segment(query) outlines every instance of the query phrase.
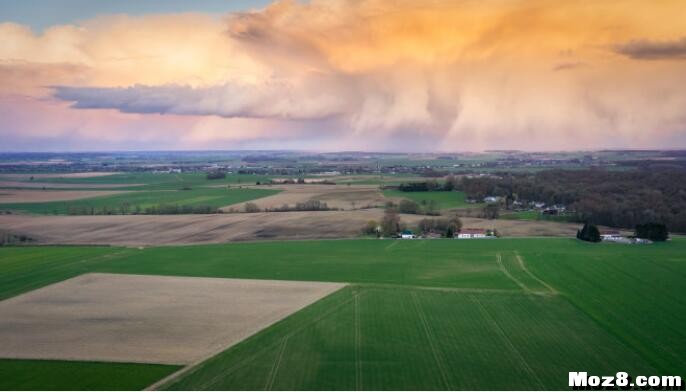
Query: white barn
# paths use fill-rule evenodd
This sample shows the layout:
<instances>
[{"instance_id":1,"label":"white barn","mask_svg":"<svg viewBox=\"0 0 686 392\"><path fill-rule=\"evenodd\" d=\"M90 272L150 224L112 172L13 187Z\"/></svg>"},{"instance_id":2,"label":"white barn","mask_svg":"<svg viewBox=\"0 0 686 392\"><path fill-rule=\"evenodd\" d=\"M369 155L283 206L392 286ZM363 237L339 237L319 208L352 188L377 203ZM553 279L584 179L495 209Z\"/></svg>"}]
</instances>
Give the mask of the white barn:
<instances>
[{"instance_id":1,"label":"white barn","mask_svg":"<svg viewBox=\"0 0 686 392\"><path fill-rule=\"evenodd\" d=\"M620 241L624 239L624 238L619 231L601 231L600 236L602 241Z\"/></svg>"},{"instance_id":2,"label":"white barn","mask_svg":"<svg viewBox=\"0 0 686 392\"><path fill-rule=\"evenodd\" d=\"M487 238L487 234L486 230L482 229L463 229L458 233L457 238L460 239Z\"/></svg>"}]
</instances>

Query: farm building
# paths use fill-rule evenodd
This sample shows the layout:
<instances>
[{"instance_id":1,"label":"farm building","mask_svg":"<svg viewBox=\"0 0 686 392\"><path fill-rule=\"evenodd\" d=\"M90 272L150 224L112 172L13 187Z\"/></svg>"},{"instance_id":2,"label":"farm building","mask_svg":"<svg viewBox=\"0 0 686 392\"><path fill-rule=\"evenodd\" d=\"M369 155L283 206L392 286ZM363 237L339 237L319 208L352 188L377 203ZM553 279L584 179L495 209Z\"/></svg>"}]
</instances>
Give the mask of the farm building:
<instances>
[{"instance_id":1,"label":"farm building","mask_svg":"<svg viewBox=\"0 0 686 392\"><path fill-rule=\"evenodd\" d=\"M619 241L624 240L624 238L619 231L615 231L611 230L609 231L601 231L600 236L602 241Z\"/></svg>"},{"instance_id":2,"label":"farm building","mask_svg":"<svg viewBox=\"0 0 686 392\"><path fill-rule=\"evenodd\" d=\"M461 239L486 238L488 236L486 230L482 229L462 229L459 233L456 238Z\"/></svg>"},{"instance_id":3,"label":"farm building","mask_svg":"<svg viewBox=\"0 0 686 392\"><path fill-rule=\"evenodd\" d=\"M416 238L412 231L408 230L405 230L401 233L400 238L405 239L412 239Z\"/></svg>"}]
</instances>

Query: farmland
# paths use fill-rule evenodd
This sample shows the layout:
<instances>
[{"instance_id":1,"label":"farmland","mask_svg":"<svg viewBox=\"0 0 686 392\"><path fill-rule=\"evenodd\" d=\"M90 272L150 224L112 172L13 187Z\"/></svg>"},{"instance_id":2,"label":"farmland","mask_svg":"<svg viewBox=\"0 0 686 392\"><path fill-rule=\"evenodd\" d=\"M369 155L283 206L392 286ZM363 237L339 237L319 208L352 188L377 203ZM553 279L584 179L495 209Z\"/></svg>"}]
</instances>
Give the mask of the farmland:
<instances>
[{"instance_id":1,"label":"farmland","mask_svg":"<svg viewBox=\"0 0 686 392\"><path fill-rule=\"evenodd\" d=\"M168 205L173 206L208 207L216 209L228 205L247 201L276 194L279 190L263 189L237 189L215 188L194 188L186 190L158 190L134 191L112 195L65 201L56 201L36 203L16 203L0 204L0 209L14 210L36 214L62 215L71 214L96 214L145 212L146 208Z\"/></svg>"},{"instance_id":2,"label":"farmland","mask_svg":"<svg viewBox=\"0 0 686 392\"><path fill-rule=\"evenodd\" d=\"M596 374L610 374L619 370L635 374L685 374L686 304L681 297L686 272L686 241L678 237L669 243L644 246L584 243L569 239L504 239L488 241L395 241L359 240L241 243L237 244L148 248L86 247L20 247L0 249L0 298L6 298L88 272L339 282L350 285L258 333L161 386L172 389L566 389L567 371L579 369Z\"/></svg>"},{"instance_id":3,"label":"farmland","mask_svg":"<svg viewBox=\"0 0 686 392\"><path fill-rule=\"evenodd\" d=\"M0 174L0 180L9 180L15 182L14 187L29 186L34 182L39 182L49 188L51 183L54 187L78 189L85 186L89 187L105 186L119 189L140 190L173 190L185 187L193 187L216 186L231 184L236 185L253 185L257 182L269 180L267 176L232 174L227 174L226 178L213 180L208 180L205 173L168 173L132 172L98 176L80 176L70 175L45 177L38 174L15 175L11 176ZM35 180L30 180L33 175Z\"/></svg>"}]
</instances>

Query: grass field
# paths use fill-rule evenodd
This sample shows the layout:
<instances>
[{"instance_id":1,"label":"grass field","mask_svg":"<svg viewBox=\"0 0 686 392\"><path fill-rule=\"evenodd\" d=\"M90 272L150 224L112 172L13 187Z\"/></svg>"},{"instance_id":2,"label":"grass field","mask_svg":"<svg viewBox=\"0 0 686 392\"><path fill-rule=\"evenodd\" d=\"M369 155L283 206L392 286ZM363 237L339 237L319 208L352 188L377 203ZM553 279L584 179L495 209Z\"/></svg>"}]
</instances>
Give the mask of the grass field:
<instances>
[{"instance_id":1,"label":"grass field","mask_svg":"<svg viewBox=\"0 0 686 392\"><path fill-rule=\"evenodd\" d=\"M530 239L480 241L432 240L401 241L365 240L245 243L221 245L147 248L47 247L0 248L0 298L5 298L86 272L94 272L350 282L350 286L285 319L202 364L164 386L171 389L567 389L567 371L587 371L593 374L611 374L621 370L636 375L686 375L686 301L682 296L686 274L686 240L678 238L668 243L643 246L583 243L572 239Z\"/></svg>"},{"instance_id":2,"label":"grass field","mask_svg":"<svg viewBox=\"0 0 686 392\"><path fill-rule=\"evenodd\" d=\"M376 389L418 390L449 389L564 389L569 369L583 368L596 374L610 374L619 367L634 372L653 370L642 359L601 328L580 315L576 309L562 299L553 297L536 298L522 294L473 293L395 288L376 288L353 286L337 293L205 363L192 373L167 386L171 389L271 389L279 390ZM541 343L556 349L544 350Z\"/></svg>"},{"instance_id":3,"label":"grass field","mask_svg":"<svg viewBox=\"0 0 686 392\"><path fill-rule=\"evenodd\" d=\"M190 206L194 207L205 206L216 208L247 201L276 194L279 190L263 189L193 188L189 190L158 190L136 191L106 196L66 201L58 201L34 203L22 203L0 204L0 209L12 210L38 214L51 214L55 215L76 214L81 214L92 209L98 213L102 213L107 210L113 213L132 213L138 208L142 212L148 207L167 205Z\"/></svg>"},{"instance_id":4,"label":"grass field","mask_svg":"<svg viewBox=\"0 0 686 392\"><path fill-rule=\"evenodd\" d=\"M269 177L265 176L242 174L228 174L225 179L208 180L205 173L155 173L143 172L139 173L134 172L130 173L124 173L102 176L82 178L40 178L33 181L43 183L68 184L73 184L75 189L79 189L79 184L120 184L121 188L111 188L115 189L146 190L176 190L186 187L196 187L217 186L230 184L233 185L254 185L258 182L264 182L269 180ZM30 174L25 178L7 178L13 181L30 182ZM139 184L135 186L128 186L131 184ZM4 178L0 173L0 179Z\"/></svg>"},{"instance_id":5,"label":"grass field","mask_svg":"<svg viewBox=\"0 0 686 392\"><path fill-rule=\"evenodd\" d=\"M438 205L438 209L467 208L474 207L478 205L466 203L464 192L455 191L451 192L438 191L432 192L405 192L397 190L386 190L382 193L387 197L392 198L402 198L414 201L421 205L425 205L431 201L435 201Z\"/></svg>"},{"instance_id":6,"label":"grass field","mask_svg":"<svg viewBox=\"0 0 686 392\"><path fill-rule=\"evenodd\" d=\"M0 390L35 390L39 389L56 390L140 390L151 384L157 380L177 370L179 366L139 364L68 361L20 360L14 360L0 359Z\"/></svg>"},{"instance_id":7,"label":"grass field","mask_svg":"<svg viewBox=\"0 0 686 392\"><path fill-rule=\"evenodd\" d=\"M570 222L574 221L573 216L569 215L545 215L538 211L517 211L515 212L506 212L500 214L499 219L516 220L525 220L534 221L538 220L543 221Z\"/></svg>"}]
</instances>

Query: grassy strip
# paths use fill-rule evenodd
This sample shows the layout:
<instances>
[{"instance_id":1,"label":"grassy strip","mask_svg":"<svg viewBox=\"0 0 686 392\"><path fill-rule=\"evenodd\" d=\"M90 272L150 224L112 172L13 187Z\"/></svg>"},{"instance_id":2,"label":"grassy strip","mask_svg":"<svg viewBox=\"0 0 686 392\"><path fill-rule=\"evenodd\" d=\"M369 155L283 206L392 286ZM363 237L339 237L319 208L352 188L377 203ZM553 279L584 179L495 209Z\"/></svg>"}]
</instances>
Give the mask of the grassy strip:
<instances>
[{"instance_id":1,"label":"grassy strip","mask_svg":"<svg viewBox=\"0 0 686 392\"><path fill-rule=\"evenodd\" d=\"M153 382L177 370L179 366L148 364L112 363L77 361L0 359L0 390L141 390Z\"/></svg>"}]
</instances>

